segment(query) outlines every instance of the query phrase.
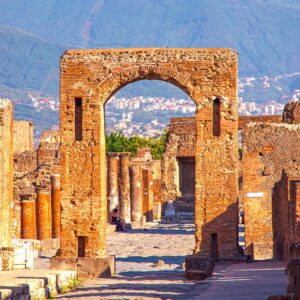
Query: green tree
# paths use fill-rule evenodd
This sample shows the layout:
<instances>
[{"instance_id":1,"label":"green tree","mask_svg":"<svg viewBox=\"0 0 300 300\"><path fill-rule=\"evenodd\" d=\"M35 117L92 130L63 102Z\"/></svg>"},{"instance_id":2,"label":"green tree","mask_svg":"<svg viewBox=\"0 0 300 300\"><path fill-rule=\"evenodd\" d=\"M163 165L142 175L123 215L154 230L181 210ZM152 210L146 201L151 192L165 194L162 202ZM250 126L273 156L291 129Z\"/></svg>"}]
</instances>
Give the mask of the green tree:
<instances>
[{"instance_id":1,"label":"green tree","mask_svg":"<svg viewBox=\"0 0 300 300\"><path fill-rule=\"evenodd\" d=\"M130 137L126 137L122 132L112 132L106 136L106 152L131 152L131 157L135 157L137 152L137 148L150 148L151 154L154 159L162 159L162 156L165 150L165 143L167 130L162 135L155 138L147 138L136 135Z\"/></svg>"}]
</instances>

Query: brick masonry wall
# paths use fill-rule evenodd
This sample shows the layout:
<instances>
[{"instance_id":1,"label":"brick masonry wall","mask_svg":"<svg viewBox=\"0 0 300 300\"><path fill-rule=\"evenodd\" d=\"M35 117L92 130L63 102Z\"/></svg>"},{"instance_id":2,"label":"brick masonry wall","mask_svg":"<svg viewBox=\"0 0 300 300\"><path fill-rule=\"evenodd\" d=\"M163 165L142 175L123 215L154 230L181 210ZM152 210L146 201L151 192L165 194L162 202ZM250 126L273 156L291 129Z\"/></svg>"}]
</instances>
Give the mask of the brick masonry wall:
<instances>
[{"instance_id":1,"label":"brick masonry wall","mask_svg":"<svg viewBox=\"0 0 300 300\"><path fill-rule=\"evenodd\" d=\"M13 198L14 202L13 215L12 232L13 238L21 238L21 206L20 202L23 195L30 195L35 199L36 194L35 187L38 174L37 155L37 151L29 152L31 151L27 151L20 153L14 153L14 161L13 184Z\"/></svg>"},{"instance_id":2,"label":"brick masonry wall","mask_svg":"<svg viewBox=\"0 0 300 300\"><path fill-rule=\"evenodd\" d=\"M4 99L0 99L0 247L6 247L11 246L12 230L11 226L12 222L12 217L13 209L12 211L13 201L13 106L11 102Z\"/></svg>"},{"instance_id":3,"label":"brick masonry wall","mask_svg":"<svg viewBox=\"0 0 300 300\"><path fill-rule=\"evenodd\" d=\"M14 153L21 153L26 151L30 151L30 152L34 151L33 127L33 126L32 122L23 120L15 120L14 123Z\"/></svg>"},{"instance_id":4,"label":"brick masonry wall","mask_svg":"<svg viewBox=\"0 0 300 300\"><path fill-rule=\"evenodd\" d=\"M242 130L248 124L252 122L269 123L275 123L279 124L282 123L282 115L262 115L260 116L239 116L239 119L238 124L239 130Z\"/></svg>"},{"instance_id":5,"label":"brick masonry wall","mask_svg":"<svg viewBox=\"0 0 300 300\"><path fill-rule=\"evenodd\" d=\"M294 170L291 172L284 171L281 180L275 184L272 201L273 209L273 221L274 251L274 257L277 259L281 259L287 262L290 258L290 246L300 238L299 226L300 222L299 218L300 186L300 170Z\"/></svg>"},{"instance_id":6,"label":"brick masonry wall","mask_svg":"<svg viewBox=\"0 0 300 300\"><path fill-rule=\"evenodd\" d=\"M59 162L60 157L59 152L59 131L44 131L42 134L41 140L37 150L31 151L26 151L19 153L14 153L14 180L13 184L14 196L13 220L12 227L12 233L14 238L20 238L21 234L21 202L24 197L25 201L29 198L36 199L37 193L37 188L43 188L49 191L50 195L51 185L51 181L50 179L51 175L60 173ZM51 219L51 206L47 217Z\"/></svg>"},{"instance_id":7,"label":"brick masonry wall","mask_svg":"<svg viewBox=\"0 0 300 300\"><path fill-rule=\"evenodd\" d=\"M167 81L182 89L196 102L196 130L198 139L195 151L196 155L196 247L195 252L205 256L210 254L211 234L218 233L218 255L223 256L235 256L237 247L237 228L238 162L237 89L237 53L230 49L154 49L122 49L72 50L66 51L61 60L61 170L62 198L62 230L60 256L67 257L77 256L78 236L87 236L86 257L106 257L105 230L107 220L105 152L104 103L119 89L132 82L144 79ZM213 137L213 102L216 97L222 98L220 119L221 134ZM82 140L75 140L75 98L82 100Z\"/></svg>"},{"instance_id":8,"label":"brick masonry wall","mask_svg":"<svg viewBox=\"0 0 300 300\"><path fill-rule=\"evenodd\" d=\"M276 124L250 123L242 130L243 156L243 195L245 214L245 223L246 253L251 255L254 259L266 259L273 258L273 244L272 201L272 191L276 183L281 180L283 169L291 175L298 174L300 166L300 125ZM262 195L248 193L262 192Z\"/></svg>"},{"instance_id":9,"label":"brick masonry wall","mask_svg":"<svg viewBox=\"0 0 300 300\"><path fill-rule=\"evenodd\" d=\"M180 118L171 118L170 121L169 128L166 140L166 150L163 156L162 167L162 175L163 197L163 203L170 200L174 201L180 196L179 183L179 168L177 158L180 157L195 157L196 135L196 126L195 117L182 117Z\"/></svg>"}]
</instances>

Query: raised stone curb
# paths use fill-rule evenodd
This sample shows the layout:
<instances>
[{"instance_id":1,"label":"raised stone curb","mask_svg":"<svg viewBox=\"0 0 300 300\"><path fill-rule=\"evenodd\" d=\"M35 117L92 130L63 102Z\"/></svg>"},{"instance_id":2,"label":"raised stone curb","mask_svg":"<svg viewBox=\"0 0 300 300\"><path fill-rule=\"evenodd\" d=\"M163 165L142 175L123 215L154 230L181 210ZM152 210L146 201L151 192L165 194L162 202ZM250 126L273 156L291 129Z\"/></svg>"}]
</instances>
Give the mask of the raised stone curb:
<instances>
[{"instance_id":1,"label":"raised stone curb","mask_svg":"<svg viewBox=\"0 0 300 300\"><path fill-rule=\"evenodd\" d=\"M68 290L72 288L78 284L76 273L75 271L64 271L32 270L23 271L22 272L18 271L13 271L1 272L0 277L0 300L33 299L43 299L55 296L57 294Z\"/></svg>"}]
</instances>

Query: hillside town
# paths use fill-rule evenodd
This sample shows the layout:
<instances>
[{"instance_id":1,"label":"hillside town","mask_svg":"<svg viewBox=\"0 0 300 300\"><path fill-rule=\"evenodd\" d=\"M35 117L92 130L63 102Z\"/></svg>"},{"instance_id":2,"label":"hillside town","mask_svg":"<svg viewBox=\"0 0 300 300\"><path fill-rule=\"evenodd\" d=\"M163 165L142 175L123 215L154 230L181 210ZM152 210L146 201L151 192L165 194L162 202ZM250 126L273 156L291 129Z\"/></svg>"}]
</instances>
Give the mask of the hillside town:
<instances>
[{"instance_id":1,"label":"hillside town","mask_svg":"<svg viewBox=\"0 0 300 300\"><path fill-rule=\"evenodd\" d=\"M142 96L124 97L117 94L108 101L105 107L105 116L106 132L122 132L125 136L138 135L146 137L154 137L160 135L167 126L170 118L173 117L195 116L195 103L187 97L182 99L163 96L161 97L150 97ZM255 77L244 77L239 79L239 100L238 107L239 115L244 116L267 115L278 115L282 114L285 103L289 101L296 101L300 99L300 89L295 89L287 90L286 86L286 82L300 75L299 71L291 74L287 74L271 77L265 76L257 78ZM35 134L38 138L44 129L58 128L59 97L53 96L43 96L38 93L31 93L21 100L15 100L13 103L23 111L33 111L39 114L45 113L44 126L38 126L35 130ZM31 113L29 118L34 122L36 114ZM17 109L17 118L23 118L18 113ZM49 112L52 117L47 119Z\"/></svg>"}]
</instances>

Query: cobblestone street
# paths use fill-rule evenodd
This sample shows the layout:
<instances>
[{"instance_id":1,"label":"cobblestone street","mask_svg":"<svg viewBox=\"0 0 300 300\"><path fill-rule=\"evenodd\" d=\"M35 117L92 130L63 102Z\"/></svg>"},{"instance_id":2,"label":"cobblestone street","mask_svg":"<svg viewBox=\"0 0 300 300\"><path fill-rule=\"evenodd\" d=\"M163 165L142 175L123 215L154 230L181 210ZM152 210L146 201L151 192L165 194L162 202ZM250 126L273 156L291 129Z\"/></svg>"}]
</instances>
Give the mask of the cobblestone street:
<instances>
[{"instance_id":1,"label":"cobblestone street","mask_svg":"<svg viewBox=\"0 0 300 300\"><path fill-rule=\"evenodd\" d=\"M182 265L185 256L192 253L194 245L194 230L192 224L151 224L144 228L132 230L127 233L114 233L108 237L107 241L109 252L116 255L117 276L111 279L96 279L82 282L76 290L57 297L57 299L174 299L264 299L269 295L286 293L287 280L285 276L282 263L264 262L226 266L217 266L213 277L201 282L185 280Z\"/></svg>"}]
</instances>

